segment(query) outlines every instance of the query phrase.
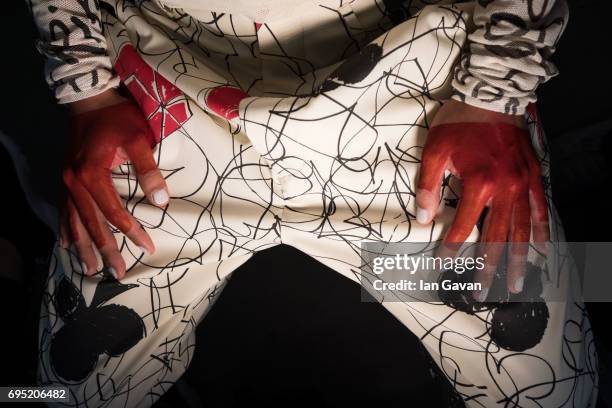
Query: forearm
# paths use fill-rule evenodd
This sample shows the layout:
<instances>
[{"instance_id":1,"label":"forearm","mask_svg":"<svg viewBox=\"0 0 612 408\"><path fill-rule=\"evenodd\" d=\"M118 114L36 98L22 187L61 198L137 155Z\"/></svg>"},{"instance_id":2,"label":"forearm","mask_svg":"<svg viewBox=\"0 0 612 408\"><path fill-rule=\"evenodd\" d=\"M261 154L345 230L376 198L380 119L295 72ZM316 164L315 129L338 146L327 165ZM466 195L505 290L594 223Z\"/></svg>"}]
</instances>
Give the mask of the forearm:
<instances>
[{"instance_id":1,"label":"forearm","mask_svg":"<svg viewBox=\"0 0 612 408\"><path fill-rule=\"evenodd\" d=\"M566 25L568 17L568 11L565 0L527 0L523 1L505 0L481 0L476 2L473 18L476 29L469 34L466 49L456 69L453 81L454 92L453 98L481 108L509 114L522 114L528 104L536 100L535 91L538 85L557 75L558 71L554 64L549 60Z\"/></svg>"},{"instance_id":2,"label":"forearm","mask_svg":"<svg viewBox=\"0 0 612 408\"><path fill-rule=\"evenodd\" d=\"M38 50L46 57L45 74L48 83L60 103L69 103L94 96L118 85L119 81L113 74L111 64L106 52L106 42L102 32L99 7L96 0L29 0L30 7L40 35L37 45Z\"/></svg>"}]
</instances>

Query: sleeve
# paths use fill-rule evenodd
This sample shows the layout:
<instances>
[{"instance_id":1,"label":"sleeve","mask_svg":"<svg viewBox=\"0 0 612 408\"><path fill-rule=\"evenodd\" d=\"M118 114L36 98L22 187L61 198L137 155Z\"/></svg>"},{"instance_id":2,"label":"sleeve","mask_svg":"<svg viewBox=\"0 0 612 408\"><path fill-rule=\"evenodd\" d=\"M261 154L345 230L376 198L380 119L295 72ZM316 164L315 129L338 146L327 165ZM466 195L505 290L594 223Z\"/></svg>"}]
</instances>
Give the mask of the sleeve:
<instances>
[{"instance_id":1,"label":"sleeve","mask_svg":"<svg viewBox=\"0 0 612 408\"><path fill-rule=\"evenodd\" d=\"M556 45L567 23L568 9L565 0L477 0L473 17L475 28L468 36L468 43L459 63L456 68L452 84L454 89L453 98L474 106L507 114L522 114L529 103L536 101L535 91L538 85L557 75L558 71L554 64L548 60L555 50Z\"/></svg>"},{"instance_id":2,"label":"sleeve","mask_svg":"<svg viewBox=\"0 0 612 408\"><path fill-rule=\"evenodd\" d=\"M31 11L39 32L39 38L36 43L37 50L46 58L45 69L45 76L59 103L68 103L94 96L119 85L119 79L112 71L111 62L106 52L106 43L102 30L98 0L28 0Z\"/></svg>"}]
</instances>

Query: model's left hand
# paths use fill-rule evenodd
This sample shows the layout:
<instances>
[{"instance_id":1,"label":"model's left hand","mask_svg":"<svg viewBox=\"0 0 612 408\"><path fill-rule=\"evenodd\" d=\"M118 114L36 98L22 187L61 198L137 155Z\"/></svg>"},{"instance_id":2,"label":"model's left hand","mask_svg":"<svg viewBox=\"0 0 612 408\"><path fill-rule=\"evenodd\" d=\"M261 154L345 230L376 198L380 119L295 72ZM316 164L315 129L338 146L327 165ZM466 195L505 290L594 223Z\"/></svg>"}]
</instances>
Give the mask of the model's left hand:
<instances>
[{"instance_id":1,"label":"model's left hand","mask_svg":"<svg viewBox=\"0 0 612 408\"><path fill-rule=\"evenodd\" d=\"M482 290L473 294L478 301L485 301L504 247L500 243L511 242L507 278L508 291L519 294L523 288L527 250L532 228L535 242L543 243L549 240L547 204L541 180L540 165L532 146L523 116L502 114L474 107L458 101L448 100L438 111L430 128L423 152L419 180L416 193L417 221L422 224L430 224L439 206L441 183L446 169L462 180L462 192L455 218L444 240L445 247L455 247L466 240L471 233L485 207L490 207L481 237L487 257L485 268L475 272L475 281L482 283Z\"/></svg>"}]
</instances>

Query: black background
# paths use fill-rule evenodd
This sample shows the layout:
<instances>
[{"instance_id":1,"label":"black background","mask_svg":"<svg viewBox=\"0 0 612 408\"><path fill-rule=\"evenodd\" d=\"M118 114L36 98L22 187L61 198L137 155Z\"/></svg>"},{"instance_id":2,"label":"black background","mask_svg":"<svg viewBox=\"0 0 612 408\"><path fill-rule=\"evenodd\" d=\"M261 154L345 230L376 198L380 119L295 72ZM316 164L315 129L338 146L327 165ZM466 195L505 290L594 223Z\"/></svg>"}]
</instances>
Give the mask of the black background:
<instances>
[{"instance_id":1,"label":"black background","mask_svg":"<svg viewBox=\"0 0 612 408\"><path fill-rule=\"evenodd\" d=\"M436 369L416 338L379 305L361 303L359 287L290 247L280 247L258 254L236 272L216 305L198 329L198 352L184 380L160 401L159 406L183 406L187 404L218 407L281 403L291 406L450 406L446 382L430 372ZM568 241L611 241L610 202L606 191L611 184L612 114L612 82L609 57L612 8L607 0L570 2L571 20L554 59L562 74L539 88L539 107L552 153L553 199L563 220ZM33 48L35 33L24 1L15 0L2 3L0 79L3 105L0 114L0 130L18 143L20 151L38 166L31 177L38 181L40 192L53 199L59 188L60 158L65 117L63 110L55 105L42 77L42 60ZM53 237L29 210L8 153L0 146L1 203L0 236L10 241L22 256L26 276L23 283L0 279L0 331L4 341L0 385L32 384L35 380L37 319L41 290ZM600 407L611 406L608 375L610 338L607 327L610 304L588 304L599 345L602 385Z\"/></svg>"}]
</instances>

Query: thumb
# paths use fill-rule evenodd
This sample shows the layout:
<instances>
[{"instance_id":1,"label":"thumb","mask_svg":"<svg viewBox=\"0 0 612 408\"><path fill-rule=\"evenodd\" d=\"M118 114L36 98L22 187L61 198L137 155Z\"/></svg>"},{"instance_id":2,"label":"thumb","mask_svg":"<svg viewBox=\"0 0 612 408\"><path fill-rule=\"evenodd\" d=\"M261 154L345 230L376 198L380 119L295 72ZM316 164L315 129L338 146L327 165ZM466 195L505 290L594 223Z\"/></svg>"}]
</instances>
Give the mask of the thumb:
<instances>
[{"instance_id":1,"label":"thumb","mask_svg":"<svg viewBox=\"0 0 612 408\"><path fill-rule=\"evenodd\" d=\"M421 158L421 164L416 193L416 206L417 204L416 218L417 222L424 225L429 224L432 220L438 209L440 197L440 192L442 179L447 166L448 159L448 155L441 147L440 138L436 137L437 135L436 128L432 128L429 133Z\"/></svg>"},{"instance_id":2,"label":"thumb","mask_svg":"<svg viewBox=\"0 0 612 408\"><path fill-rule=\"evenodd\" d=\"M165 207L169 201L169 195L167 185L154 159L151 147L146 135L142 134L137 134L126 147L126 152L130 159L131 163L134 167L140 184L142 189L151 203L159 207Z\"/></svg>"}]
</instances>

